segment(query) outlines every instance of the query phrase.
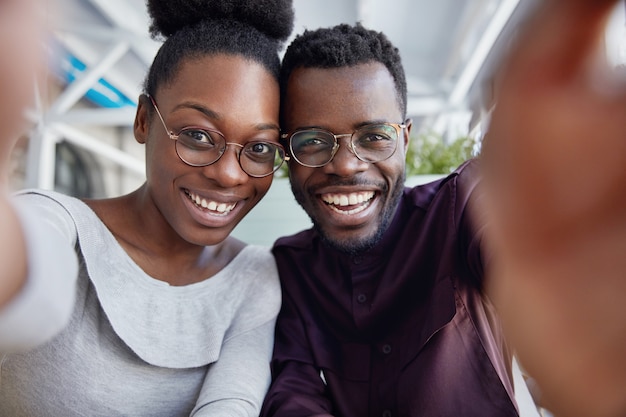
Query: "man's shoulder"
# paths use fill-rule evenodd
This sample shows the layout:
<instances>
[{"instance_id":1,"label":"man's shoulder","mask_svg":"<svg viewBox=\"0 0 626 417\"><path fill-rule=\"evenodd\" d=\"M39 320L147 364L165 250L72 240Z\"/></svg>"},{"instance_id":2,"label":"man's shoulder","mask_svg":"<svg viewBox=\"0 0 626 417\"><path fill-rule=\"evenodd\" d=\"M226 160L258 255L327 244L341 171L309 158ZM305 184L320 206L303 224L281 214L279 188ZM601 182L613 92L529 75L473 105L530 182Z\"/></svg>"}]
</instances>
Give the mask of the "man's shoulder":
<instances>
[{"instance_id":1,"label":"man's shoulder","mask_svg":"<svg viewBox=\"0 0 626 417\"><path fill-rule=\"evenodd\" d=\"M435 198L442 193L457 193L459 188L472 190L479 181L479 161L475 158L466 161L451 173L435 180L405 188L405 197L413 204L422 208L427 209Z\"/></svg>"}]
</instances>

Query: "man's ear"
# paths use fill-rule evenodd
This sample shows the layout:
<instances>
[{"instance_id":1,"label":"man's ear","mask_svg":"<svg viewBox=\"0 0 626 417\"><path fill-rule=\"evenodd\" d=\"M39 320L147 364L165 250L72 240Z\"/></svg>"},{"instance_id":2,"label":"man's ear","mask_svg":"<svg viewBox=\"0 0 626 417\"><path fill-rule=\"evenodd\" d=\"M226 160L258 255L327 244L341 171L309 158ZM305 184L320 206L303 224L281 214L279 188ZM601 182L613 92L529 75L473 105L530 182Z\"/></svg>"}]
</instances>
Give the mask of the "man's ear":
<instances>
[{"instance_id":1,"label":"man's ear","mask_svg":"<svg viewBox=\"0 0 626 417\"><path fill-rule=\"evenodd\" d=\"M145 144L148 136L150 124L150 116L151 104L149 98L144 94L139 95L138 103L134 123L133 129L135 138L138 143Z\"/></svg>"},{"instance_id":2,"label":"man's ear","mask_svg":"<svg viewBox=\"0 0 626 417\"><path fill-rule=\"evenodd\" d=\"M405 154L408 149L408 148L410 141L410 134L412 127L412 119L408 118L410 119L406 119L404 123L406 127L403 129L403 133L404 137L403 136L404 144L404 148Z\"/></svg>"}]
</instances>

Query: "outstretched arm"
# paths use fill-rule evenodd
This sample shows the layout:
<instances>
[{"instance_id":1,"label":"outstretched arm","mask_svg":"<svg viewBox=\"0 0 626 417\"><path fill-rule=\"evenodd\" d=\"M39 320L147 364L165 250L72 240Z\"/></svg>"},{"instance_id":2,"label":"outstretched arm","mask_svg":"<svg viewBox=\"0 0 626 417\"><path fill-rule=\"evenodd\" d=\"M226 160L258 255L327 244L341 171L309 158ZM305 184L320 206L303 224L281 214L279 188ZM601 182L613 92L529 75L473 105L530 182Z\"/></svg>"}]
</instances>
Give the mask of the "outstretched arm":
<instances>
[{"instance_id":1,"label":"outstretched arm","mask_svg":"<svg viewBox=\"0 0 626 417\"><path fill-rule=\"evenodd\" d=\"M61 331L69 320L74 307L75 286L78 270L77 257L75 251L76 235L73 220L64 208L46 197L40 195L26 194L14 198L10 203L12 224L3 224L14 235L2 233L2 251L0 256L5 256L3 266L2 281L3 291L14 277L22 278L20 284L0 308L0 354L8 352L30 348L48 340ZM13 254L14 258L8 258L8 254Z\"/></svg>"},{"instance_id":2,"label":"outstretched arm","mask_svg":"<svg viewBox=\"0 0 626 417\"><path fill-rule=\"evenodd\" d=\"M41 43L44 38L43 29L45 25L43 10L48 5L40 0L0 1L0 73L0 264L2 268L0 275L0 352L28 348L47 340L64 326L72 309L77 265L72 242L43 216L42 210L34 206L21 206L9 194L8 179L10 172L10 155L18 137L26 130L25 110L33 99L35 81L45 73Z\"/></svg>"},{"instance_id":3,"label":"outstretched arm","mask_svg":"<svg viewBox=\"0 0 626 417\"><path fill-rule=\"evenodd\" d=\"M0 56L4 57L0 63L0 149L0 264L4 266L0 279L0 309L13 299L24 284L26 277L26 262L24 238L15 212L9 199L8 181L11 152L17 139L25 127L24 111L34 96L35 74L40 74L43 69L42 61L43 55L39 42L43 39L41 15L37 13L42 4L35 0L13 1L0 1Z\"/></svg>"},{"instance_id":4,"label":"outstretched arm","mask_svg":"<svg viewBox=\"0 0 626 417\"><path fill-rule=\"evenodd\" d=\"M498 79L495 108L483 149L486 201L479 209L487 212L491 221L488 236L493 259L488 275L489 289L522 365L537 381L542 393L541 402L558 416L626 416L626 304L623 300L626 288L626 77L618 75L605 61L602 46L607 18L617 5L618 0L544 0L538 10L521 29L510 53L504 60Z\"/></svg>"},{"instance_id":5,"label":"outstretched arm","mask_svg":"<svg viewBox=\"0 0 626 417\"><path fill-rule=\"evenodd\" d=\"M3 271L0 280L0 310L13 299L14 299L23 286L26 280L27 269L26 262L26 249L22 229L18 221L17 215L7 195L3 193L0 196L0 228L2 235L0 242L0 262L3 266Z\"/></svg>"}]
</instances>

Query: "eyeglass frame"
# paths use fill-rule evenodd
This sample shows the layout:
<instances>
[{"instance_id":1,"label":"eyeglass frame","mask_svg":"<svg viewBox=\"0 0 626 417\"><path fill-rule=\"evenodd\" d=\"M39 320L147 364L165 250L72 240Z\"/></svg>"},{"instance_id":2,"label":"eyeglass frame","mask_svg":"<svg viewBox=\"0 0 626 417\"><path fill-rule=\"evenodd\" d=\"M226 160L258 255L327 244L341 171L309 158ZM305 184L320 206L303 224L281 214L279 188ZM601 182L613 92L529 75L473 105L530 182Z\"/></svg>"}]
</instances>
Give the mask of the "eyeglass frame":
<instances>
[{"instance_id":1,"label":"eyeglass frame","mask_svg":"<svg viewBox=\"0 0 626 417\"><path fill-rule=\"evenodd\" d=\"M392 157L397 150L397 144L400 139L403 130L407 128L408 124L410 123L410 119L408 119L403 123L394 123L388 122L367 124L359 127L351 133L339 134L335 134L328 130L320 128L304 128L298 129L290 133L281 133L281 140L287 142L290 155L296 162L303 166L311 168L320 168L327 165L332 162L340 147L339 138L344 137L350 137L348 144L348 148L355 157L361 161L369 163L376 163L384 161ZM362 158L356 151L354 147L353 138L356 132L372 126L377 126L380 125L385 125L392 126L396 131L398 137L395 143L394 151L388 156L379 160L373 161L369 161ZM299 133L308 131L321 132L331 135L334 139L334 144L331 151L331 155L328 161L322 164L315 165L313 164L306 164L300 161L294 153L292 146L292 140L293 136Z\"/></svg>"},{"instance_id":2,"label":"eyeglass frame","mask_svg":"<svg viewBox=\"0 0 626 417\"><path fill-rule=\"evenodd\" d=\"M197 126L186 126L180 129L179 133L175 134L172 130L168 129L163 117L152 95L145 93L144 95L149 99L157 114L166 133L170 139L176 141L175 148L176 154L182 162L189 166L196 167L200 167L209 166L218 162L225 153L228 145L232 145L240 148L237 154L237 160L240 167L247 175L253 178L263 178L271 175L278 171L285 161L289 161L289 157L286 153L284 148L281 144L267 141L257 141L249 142L245 145L233 142L228 142L224 134L217 130L212 128ZM195 129L215 133L224 139L224 148L216 159L212 162L201 164L193 164L187 161L180 155L177 144L181 132L190 129ZM241 162L241 150L245 148L248 144L255 144L257 143L268 144L281 150L282 159L281 163L274 167L272 171L266 174L260 175L253 175L247 172ZM181 144L182 146L186 146L185 144Z\"/></svg>"}]
</instances>

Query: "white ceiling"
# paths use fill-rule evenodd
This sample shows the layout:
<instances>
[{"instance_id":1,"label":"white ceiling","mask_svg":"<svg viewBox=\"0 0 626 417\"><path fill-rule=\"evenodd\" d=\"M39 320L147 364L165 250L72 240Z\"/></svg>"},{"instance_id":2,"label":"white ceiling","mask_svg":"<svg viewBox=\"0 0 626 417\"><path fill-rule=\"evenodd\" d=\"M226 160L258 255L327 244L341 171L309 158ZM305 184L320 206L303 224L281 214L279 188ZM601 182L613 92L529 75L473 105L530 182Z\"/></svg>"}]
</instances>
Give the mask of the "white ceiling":
<instances>
[{"instance_id":1,"label":"white ceiling","mask_svg":"<svg viewBox=\"0 0 626 417\"><path fill-rule=\"evenodd\" d=\"M409 93L409 115L420 130L436 129L444 132L448 123L468 125L468 94L485 59L498 35L518 4L518 0L295 0L296 20L294 35L305 30L344 22L351 23L361 21L365 26L385 32L400 49L407 74ZM159 45L148 37L148 21L143 0L56 0L63 19L55 24L55 36L70 53L88 66L65 91L48 111L46 120L71 124L86 122L107 125L131 125L133 108L98 108L91 110L70 111L75 103L102 78L115 89L134 101L139 94L144 75ZM55 50L52 63L59 63L61 54Z\"/></svg>"},{"instance_id":2,"label":"white ceiling","mask_svg":"<svg viewBox=\"0 0 626 417\"><path fill-rule=\"evenodd\" d=\"M467 134L471 116L481 110L483 95L489 93L487 81L494 48L500 48L519 20L536 0L294 0L296 15L295 35L306 29L360 21L367 27L385 32L400 50L407 74L409 96L408 111L414 122L414 133L434 131L449 139ZM54 164L54 147L48 143L64 138L139 174L143 173L143 162L125 152L85 133L83 126L130 128L134 119L134 104L140 92L144 76L160 44L149 39L147 17L144 0L46 0L48 14L62 16L51 19L53 47L49 49L51 66L61 78L62 92L47 105L43 105L31 116L38 121L41 133L38 154L29 158L29 171L37 171L28 182L35 186L49 187L51 168ZM624 30L623 18L617 26ZM626 44L622 36L622 47Z\"/></svg>"}]
</instances>

